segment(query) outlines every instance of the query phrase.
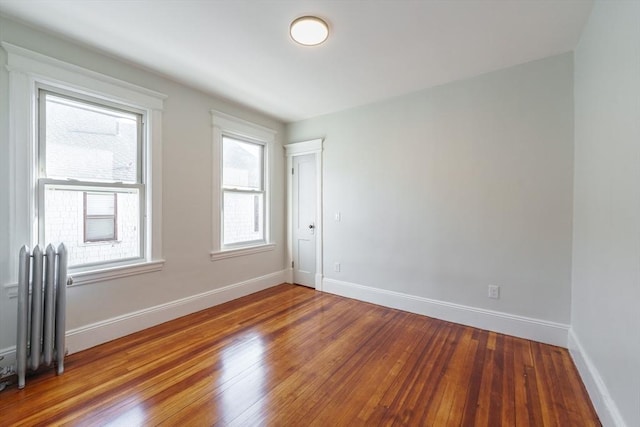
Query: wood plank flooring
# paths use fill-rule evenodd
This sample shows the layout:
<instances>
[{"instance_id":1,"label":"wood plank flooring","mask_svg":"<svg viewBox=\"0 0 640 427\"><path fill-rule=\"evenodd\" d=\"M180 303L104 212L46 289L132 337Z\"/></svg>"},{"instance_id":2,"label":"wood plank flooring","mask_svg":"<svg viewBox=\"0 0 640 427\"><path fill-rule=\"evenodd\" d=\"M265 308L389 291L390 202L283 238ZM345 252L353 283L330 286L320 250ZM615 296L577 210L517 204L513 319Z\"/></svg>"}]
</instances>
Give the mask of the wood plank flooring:
<instances>
[{"instance_id":1,"label":"wood plank flooring","mask_svg":"<svg viewBox=\"0 0 640 427\"><path fill-rule=\"evenodd\" d=\"M285 284L68 356L63 376L47 372L28 378L26 388L18 391L15 385L0 393L0 426L74 425L79 426L347 426L405 425L414 426L596 426L600 424L569 355L565 349L471 328Z\"/></svg>"}]
</instances>

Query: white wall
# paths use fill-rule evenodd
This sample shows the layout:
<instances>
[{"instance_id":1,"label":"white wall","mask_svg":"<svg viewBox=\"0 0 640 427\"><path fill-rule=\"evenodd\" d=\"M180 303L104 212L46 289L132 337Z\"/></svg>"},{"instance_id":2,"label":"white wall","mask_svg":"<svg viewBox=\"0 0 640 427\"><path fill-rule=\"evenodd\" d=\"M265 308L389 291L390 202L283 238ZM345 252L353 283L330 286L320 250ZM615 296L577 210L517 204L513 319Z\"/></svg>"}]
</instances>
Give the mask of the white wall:
<instances>
[{"instance_id":1,"label":"white wall","mask_svg":"<svg viewBox=\"0 0 640 427\"><path fill-rule=\"evenodd\" d=\"M572 351L594 402L605 425L640 426L640 2L596 2L575 54L575 181L572 306Z\"/></svg>"},{"instance_id":2,"label":"white wall","mask_svg":"<svg viewBox=\"0 0 640 427\"><path fill-rule=\"evenodd\" d=\"M564 54L370 105L287 125L288 143L324 136L324 275L331 283L342 282L365 286L382 292L382 303L387 291L564 324L570 321L573 158L573 105L572 54ZM487 299L487 288L491 283L502 287L500 300ZM334 213L341 211L342 222L334 221ZM341 262L341 272L334 272L334 262ZM359 297L357 289L350 295Z\"/></svg>"},{"instance_id":3,"label":"white wall","mask_svg":"<svg viewBox=\"0 0 640 427\"><path fill-rule=\"evenodd\" d=\"M269 279L260 281L261 285L270 282L283 282L285 263L285 194L283 140L284 126L278 121L119 61L115 59L0 17L0 40L4 41L141 86L167 94L162 124L163 156L163 253L166 263L163 271L68 288L68 330L76 330L120 316L126 320L132 313L143 314L152 307L187 298L270 274ZM212 169L212 142L211 109L222 111L278 131L273 153L272 198L272 236L277 245L276 250L211 262L210 257L212 246L212 202L219 199L219 192L212 188L212 174L219 172ZM10 299L4 286L8 284L7 266L17 261L17 250L8 247L9 212L8 99L8 73L6 69L6 51L0 50L0 176L0 351L15 344L15 299ZM150 316L150 323L165 320L164 313ZM141 329L148 324L141 320L143 316L129 323L128 328L137 323ZM117 333L116 327L108 333ZM216 296L205 301L215 301Z\"/></svg>"}]
</instances>

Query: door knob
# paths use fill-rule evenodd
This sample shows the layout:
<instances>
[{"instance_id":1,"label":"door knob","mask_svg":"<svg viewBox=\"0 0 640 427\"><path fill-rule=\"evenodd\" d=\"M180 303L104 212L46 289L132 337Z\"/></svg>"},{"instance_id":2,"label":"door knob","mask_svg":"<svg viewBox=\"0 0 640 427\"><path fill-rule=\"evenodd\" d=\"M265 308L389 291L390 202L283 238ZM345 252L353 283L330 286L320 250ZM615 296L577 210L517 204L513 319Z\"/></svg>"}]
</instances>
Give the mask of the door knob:
<instances>
[{"instance_id":1,"label":"door knob","mask_svg":"<svg viewBox=\"0 0 640 427\"><path fill-rule=\"evenodd\" d=\"M314 224L311 224L307 227L310 229L314 229L315 228Z\"/></svg>"}]
</instances>

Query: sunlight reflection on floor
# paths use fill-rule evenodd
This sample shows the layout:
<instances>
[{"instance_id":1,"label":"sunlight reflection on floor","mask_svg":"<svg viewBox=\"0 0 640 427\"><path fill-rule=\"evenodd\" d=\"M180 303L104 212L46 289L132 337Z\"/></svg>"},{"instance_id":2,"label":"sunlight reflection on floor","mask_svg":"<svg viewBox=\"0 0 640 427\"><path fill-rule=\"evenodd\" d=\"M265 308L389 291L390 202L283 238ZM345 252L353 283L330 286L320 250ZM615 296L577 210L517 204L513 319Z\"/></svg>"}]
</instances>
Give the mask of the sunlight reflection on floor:
<instances>
[{"instance_id":1,"label":"sunlight reflection on floor","mask_svg":"<svg viewBox=\"0 0 640 427\"><path fill-rule=\"evenodd\" d=\"M220 413L220 419L224 422L229 422L238 416L239 401L253 402L257 405L263 405L266 401L262 399L265 395L264 389L266 382L267 369L265 367L265 345L261 334L251 331L233 344L222 351L221 358L223 366L222 373L218 382L223 387L228 389L221 395L221 399L218 403L218 409ZM259 411L261 408L253 408Z\"/></svg>"},{"instance_id":2,"label":"sunlight reflection on floor","mask_svg":"<svg viewBox=\"0 0 640 427\"><path fill-rule=\"evenodd\" d=\"M104 424L104 427L137 427L145 425L146 413L145 409L139 405L136 406L120 415L115 419L110 421L106 424Z\"/></svg>"}]
</instances>

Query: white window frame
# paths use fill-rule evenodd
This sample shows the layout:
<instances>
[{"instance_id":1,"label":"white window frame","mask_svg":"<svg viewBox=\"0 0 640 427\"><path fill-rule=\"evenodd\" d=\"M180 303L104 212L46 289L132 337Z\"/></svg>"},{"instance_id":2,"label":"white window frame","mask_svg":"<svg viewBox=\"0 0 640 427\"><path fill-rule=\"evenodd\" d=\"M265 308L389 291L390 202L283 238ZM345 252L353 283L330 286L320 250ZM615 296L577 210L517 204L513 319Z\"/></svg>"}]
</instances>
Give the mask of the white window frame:
<instances>
[{"instance_id":1,"label":"white window frame","mask_svg":"<svg viewBox=\"0 0 640 427\"><path fill-rule=\"evenodd\" d=\"M228 186L224 185L224 166L221 171L222 177L221 193L222 192L221 202L222 222L222 247L228 249L239 248L243 247L261 245L266 243L266 219L264 214L266 210L266 205L267 193L265 183L265 156L266 150L265 143L261 141L256 141L245 138L242 139L236 136L223 132L222 136L223 144L221 156L224 163L224 142L225 138L231 139L238 142L258 146L262 149L261 158L261 168L260 185L259 189L238 188L234 186ZM224 197L226 193L233 193L249 195L262 195L262 209L263 211L262 226L263 231L261 239L224 244L224 219L225 213Z\"/></svg>"},{"instance_id":2,"label":"white window frame","mask_svg":"<svg viewBox=\"0 0 640 427\"><path fill-rule=\"evenodd\" d=\"M37 204L38 220L38 241L46 245L44 224L46 212L38 207L45 206L45 198L46 188L53 188L63 190L90 192L107 192L120 193L136 190L139 196L140 220L140 241L139 250L140 256L103 262L93 262L71 267L69 270L78 272L134 264L146 260L146 231L144 226L146 187L145 176L146 154L144 132L146 112L131 107L89 97L38 84L36 88L38 92L38 114L36 118L39 127L37 148L38 166L36 170L38 194ZM90 181L86 179L69 181L65 179L48 176L46 170L46 160L47 152L45 131L47 117L44 97L50 95L112 110L126 112L138 116L138 129L136 153L136 181L131 183ZM79 241L81 246L117 243L117 239L110 240L86 241L84 231ZM86 219L83 214L82 219L83 229L86 229Z\"/></svg>"},{"instance_id":3,"label":"white window frame","mask_svg":"<svg viewBox=\"0 0 640 427\"><path fill-rule=\"evenodd\" d=\"M272 148L277 132L272 129L211 109L213 132L213 168L212 185L214 193L212 211L212 249L210 255L212 261L233 257L273 250L276 245L271 239L271 191L270 187L272 167ZM222 214L224 193L222 183L223 161L222 156L223 136L263 145L263 163L264 219L264 241L223 245L223 218ZM218 197L214 197L217 191Z\"/></svg>"},{"instance_id":4,"label":"white window frame","mask_svg":"<svg viewBox=\"0 0 640 427\"><path fill-rule=\"evenodd\" d=\"M162 257L162 225L161 221L162 203L162 155L161 129L163 104L166 95L25 49L3 41L2 46L7 52L7 67L9 71L10 111L9 143L11 163L10 176L10 221L9 253L16 253L24 243L33 246L39 243L38 210L39 203L38 196L38 142L37 121L39 88L44 88L80 98L86 97L110 104L122 105L142 112L145 119L144 138L145 161L142 173L146 187L145 196L141 208L144 212L144 259L69 269L76 285L80 285L161 270L164 264ZM17 268L13 266L9 274L13 281L17 279Z\"/></svg>"}]
</instances>

